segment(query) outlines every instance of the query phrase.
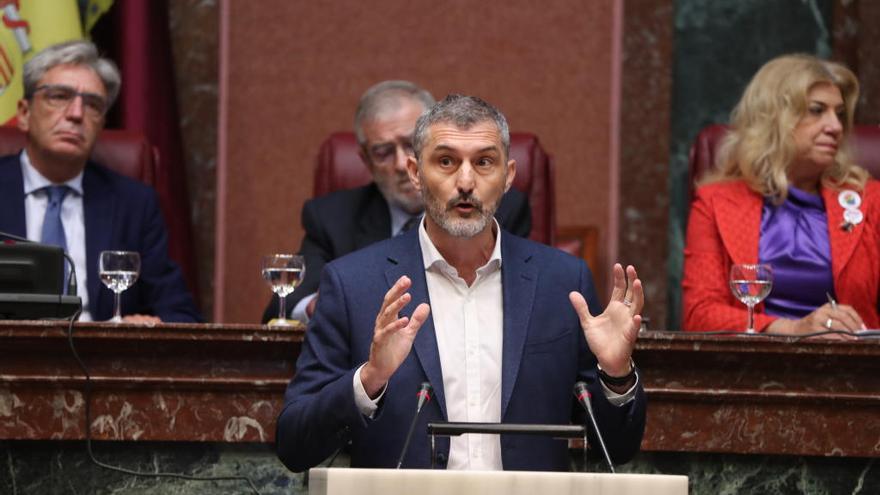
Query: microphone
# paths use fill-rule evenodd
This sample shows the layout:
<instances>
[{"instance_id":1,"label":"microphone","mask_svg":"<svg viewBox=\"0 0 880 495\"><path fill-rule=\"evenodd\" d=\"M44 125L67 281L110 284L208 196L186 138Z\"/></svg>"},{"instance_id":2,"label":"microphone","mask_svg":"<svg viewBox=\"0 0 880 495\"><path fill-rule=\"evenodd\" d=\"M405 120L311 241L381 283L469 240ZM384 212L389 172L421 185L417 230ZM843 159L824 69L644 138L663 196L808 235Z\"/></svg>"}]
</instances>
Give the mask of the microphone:
<instances>
[{"instance_id":1,"label":"microphone","mask_svg":"<svg viewBox=\"0 0 880 495\"><path fill-rule=\"evenodd\" d=\"M418 394L417 393L418 400L415 414L413 418L400 455L395 469L400 469L409 446L420 412L425 404L430 401L433 389L431 384L428 382L423 382L420 387Z\"/></svg>"},{"instance_id":2,"label":"microphone","mask_svg":"<svg viewBox=\"0 0 880 495\"><path fill-rule=\"evenodd\" d=\"M578 401L585 409L595 431L605 459L607 463L611 473L616 473L613 465L594 414L591 402L591 395L587 387L586 383L582 381L578 381L574 386L574 394Z\"/></svg>"},{"instance_id":3,"label":"microphone","mask_svg":"<svg viewBox=\"0 0 880 495\"><path fill-rule=\"evenodd\" d=\"M77 294L77 282L75 270L75 266L72 259L70 257L63 249L61 252L70 266L70 277L68 281L67 294L74 296ZM16 242L31 244L40 244L26 238L5 232L0 231L0 237Z\"/></svg>"}]
</instances>

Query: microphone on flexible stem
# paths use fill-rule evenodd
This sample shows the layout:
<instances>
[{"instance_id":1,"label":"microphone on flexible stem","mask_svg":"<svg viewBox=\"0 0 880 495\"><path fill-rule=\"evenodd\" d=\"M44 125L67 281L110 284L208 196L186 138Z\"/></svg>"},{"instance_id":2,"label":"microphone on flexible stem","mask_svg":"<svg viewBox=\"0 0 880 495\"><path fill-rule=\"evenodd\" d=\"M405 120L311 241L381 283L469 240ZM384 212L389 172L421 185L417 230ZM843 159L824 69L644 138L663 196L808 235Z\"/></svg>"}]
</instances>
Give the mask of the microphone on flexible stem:
<instances>
[{"instance_id":1,"label":"microphone on flexible stem","mask_svg":"<svg viewBox=\"0 0 880 495\"><path fill-rule=\"evenodd\" d=\"M430 401L433 389L431 384L428 382L423 382L417 395L418 400L415 414L413 418L402 449L396 468L400 469L409 446L418 418L423 407L426 403Z\"/></svg>"},{"instance_id":2,"label":"microphone on flexible stem","mask_svg":"<svg viewBox=\"0 0 880 495\"><path fill-rule=\"evenodd\" d=\"M607 463L611 473L616 473L614 468L595 417L591 403L591 395L587 387L586 383L582 381L578 381L575 385L573 391L575 396L586 411L597 437L605 459Z\"/></svg>"}]
</instances>

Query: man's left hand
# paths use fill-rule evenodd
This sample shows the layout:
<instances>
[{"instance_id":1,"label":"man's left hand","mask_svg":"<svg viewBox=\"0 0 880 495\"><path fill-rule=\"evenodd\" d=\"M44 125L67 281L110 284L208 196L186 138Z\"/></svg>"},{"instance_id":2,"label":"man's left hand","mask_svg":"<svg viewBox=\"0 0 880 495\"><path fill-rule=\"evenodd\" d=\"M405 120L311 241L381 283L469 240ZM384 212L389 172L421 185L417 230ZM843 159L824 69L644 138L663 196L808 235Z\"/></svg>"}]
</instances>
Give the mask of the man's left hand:
<instances>
[{"instance_id":1,"label":"man's left hand","mask_svg":"<svg viewBox=\"0 0 880 495\"><path fill-rule=\"evenodd\" d=\"M574 291L569 294L569 298L578 316L588 344L603 371L611 376L624 376L629 373L631 355L636 342L641 322L640 313L644 304L644 298L642 285L633 266L627 266L626 273L620 263L613 266L614 287L610 300L604 312L597 316L591 315L584 297L578 292Z\"/></svg>"}]
</instances>

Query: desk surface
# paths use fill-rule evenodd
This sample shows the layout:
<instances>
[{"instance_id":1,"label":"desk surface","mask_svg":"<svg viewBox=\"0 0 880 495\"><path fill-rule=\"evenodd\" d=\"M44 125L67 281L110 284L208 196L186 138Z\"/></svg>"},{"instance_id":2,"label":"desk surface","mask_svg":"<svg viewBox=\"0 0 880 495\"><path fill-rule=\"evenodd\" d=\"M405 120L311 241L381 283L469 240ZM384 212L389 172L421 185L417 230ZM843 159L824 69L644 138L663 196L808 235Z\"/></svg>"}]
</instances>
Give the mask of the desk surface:
<instances>
[{"instance_id":1,"label":"desk surface","mask_svg":"<svg viewBox=\"0 0 880 495\"><path fill-rule=\"evenodd\" d=\"M845 341L801 340L760 336L714 336L676 332L647 332L640 335L635 356L648 397L648 424L642 450L880 457L880 340ZM271 329L260 325L190 324L164 324L153 327L96 323L76 323L73 334L75 345L92 374L92 437L111 440L165 440L231 442L273 442L275 421L304 336L303 329ZM58 322L0 322L0 439L83 439L85 378L72 356L68 344L66 323Z\"/></svg>"}]
</instances>

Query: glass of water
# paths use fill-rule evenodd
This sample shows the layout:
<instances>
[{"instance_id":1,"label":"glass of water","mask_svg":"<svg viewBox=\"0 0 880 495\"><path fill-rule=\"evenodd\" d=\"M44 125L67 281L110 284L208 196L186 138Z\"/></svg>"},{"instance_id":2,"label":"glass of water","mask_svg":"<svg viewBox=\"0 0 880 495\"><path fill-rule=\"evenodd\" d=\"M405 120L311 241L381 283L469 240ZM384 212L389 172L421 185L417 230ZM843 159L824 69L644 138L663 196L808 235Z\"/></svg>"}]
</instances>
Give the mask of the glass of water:
<instances>
[{"instance_id":1,"label":"glass of water","mask_svg":"<svg viewBox=\"0 0 880 495\"><path fill-rule=\"evenodd\" d=\"M99 258L99 275L103 284L115 294L114 315L109 321L118 323L122 322L121 309L121 293L129 288L135 283L139 276L141 260L138 252L126 251L101 251Z\"/></svg>"},{"instance_id":2,"label":"glass of water","mask_svg":"<svg viewBox=\"0 0 880 495\"><path fill-rule=\"evenodd\" d=\"M303 256L288 254L273 254L262 257L262 275L273 291L279 298L279 315L277 319L273 319L269 324L273 326L292 326L293 322L287 318L286 301L286 296L292 293L302 280L305 274L305 262Z\"/></svg>"},{"instance_id":3,"label":"glass of water","mask_svg":"<svg viewBox=\"0 0 880 495\"><path fill-rule=\"evenodd\" d=\"M772 289L773 277L772 266L765 264L734 264L730 271L729 284L734 296L748 307L747 333L755 333L754 322L754 306L766 298Z\"/></svg>"}]
</instances>

